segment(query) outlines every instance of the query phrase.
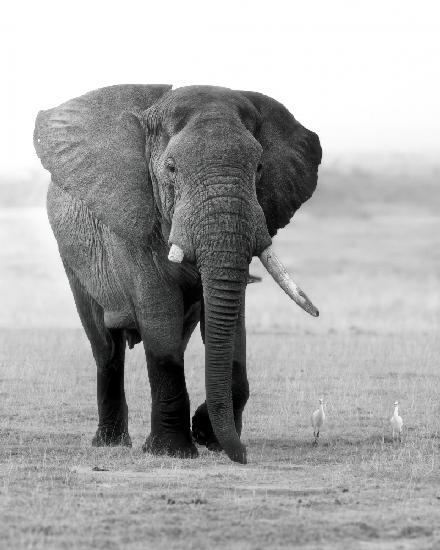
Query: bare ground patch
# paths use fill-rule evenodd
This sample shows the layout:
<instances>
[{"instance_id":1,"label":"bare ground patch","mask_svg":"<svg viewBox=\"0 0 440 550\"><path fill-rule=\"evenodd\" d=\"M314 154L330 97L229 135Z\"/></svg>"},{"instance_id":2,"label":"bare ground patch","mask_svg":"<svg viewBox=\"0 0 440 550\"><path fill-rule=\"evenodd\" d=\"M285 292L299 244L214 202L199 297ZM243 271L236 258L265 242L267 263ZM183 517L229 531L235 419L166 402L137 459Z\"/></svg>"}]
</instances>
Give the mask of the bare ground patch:
<instances>
[{"instance_id":1,"label":"bare ground patch","mask_svg":"<svg viewBox=\"0 0 440 550\"><path fill-rule=\"evenodd\" d=\"M278 355L277 366L269 381L263 369L253 373L253 395L246 414L244 437L249 449L250 465L240 466L230 463L226 457L202 450L199 460L179 460L146 456L139 449L148 430L148 400L146 383L139 380L146 375L141 353L129 354L128 387L134 448L91 449L90 440L95 427L94 372L86 340L80 331L27 331L25 352L18 348L24 334L5 330L0 335L3 350L1 391L8 395L1 411L0 527L4 547L67 548L212 548L220 545L230 548L302 547L307 548L429 548L440 542L437 522L440 493L438 487L439 427L433 410L427 417L427 403L436 403L436 374L427 363L404 395L407 431L401 446L390 441L387 424L388 404L394 397L395 377L378 367L365 375L360 365L345 382L334 369L323 382L329 397L329 420L318 447L313 447L308 417L310 404L314 402L315 385L310 374L297 369L292 373L285 357ZM188 381L194 409L203 397L202 370L189 368ZM371 343L359 336L348 345L344 338L335 343L340 347L349 345L364 357ZM202 351L195 346L188 355L195 365L203 363ZM252 349L258 350L262 362L267 343L257 336ZM302 338L302 346L314 346L314 336ZM356 395L357 408L349 408L348 395ZM33 362L33 369L23 369L25 358ZM385 343L378 338L375 345L378 354ZM362 385L362 393L352 390ZM384 395L375 392L384 388Z\"/></svg>"}]
</instances>

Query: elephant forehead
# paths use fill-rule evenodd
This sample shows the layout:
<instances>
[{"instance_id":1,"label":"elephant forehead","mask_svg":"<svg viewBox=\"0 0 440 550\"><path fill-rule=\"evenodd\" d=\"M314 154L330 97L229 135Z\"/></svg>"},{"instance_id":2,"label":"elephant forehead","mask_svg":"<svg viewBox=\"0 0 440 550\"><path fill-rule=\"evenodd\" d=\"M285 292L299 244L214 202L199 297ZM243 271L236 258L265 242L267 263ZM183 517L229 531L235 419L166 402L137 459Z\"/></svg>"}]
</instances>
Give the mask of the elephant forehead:
<instances>
[{"instance_id":1,"label":"elephant forehead","mask_svg":"<svg viewBox=\"0 0 440 550\"><path fill-rule=\"evenodd\" d=\"M235 122L225 123L224 119L219 119L207 116L208 117L197 117L187 124L185 128L170 140L170 149L177 160L184 164L194 162L197 158L205 161L228 160L235 164L252 167L260 159L262 150L261 146L251 133L244 128L242 124Z\"/></svg>"},{"instance_id":2,"label":"elephant forehead","mask_svg":"<svg viewBox=\"0 0 440 550\"><path fill-rule=\"evenodd\" d=\"M231 89L211 86L189 86L174 90L168 97L167 115L174 131L179 131L187 124L194 119L201 120L208 119L225 121L227 119L239 121L244 124L249 131L253 132L259 122L259 114L252 102L247 99L244 95Z\"/></svg>"}]
</instances>

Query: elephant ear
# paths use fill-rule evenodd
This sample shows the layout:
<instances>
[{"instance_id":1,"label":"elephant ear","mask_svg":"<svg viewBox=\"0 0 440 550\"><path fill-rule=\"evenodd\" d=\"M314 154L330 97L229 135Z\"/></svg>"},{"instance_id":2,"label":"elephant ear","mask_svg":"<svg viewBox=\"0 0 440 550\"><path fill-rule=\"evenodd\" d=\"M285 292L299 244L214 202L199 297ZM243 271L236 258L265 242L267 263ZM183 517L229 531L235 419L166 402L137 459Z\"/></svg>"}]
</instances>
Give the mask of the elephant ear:
<instances>
[{"instance_id":1,"label":"elephant ear","mask_svg":"<svg viewBox=\"0 0 440 550\"><path fill-rule=\"evenodd\" d=\"M260 124L255 135L263 148L262 171L260 179L257 183L257 197L266 217L266 221L270 236L274 236L278 230L288 224L296 210L311 197L317 185L318 167L321 161L322 152L318 136L312 132L303 127L283 105L271 98L255 92L240 92L252 102L260 115Z\"/></svg>"},{"instance_id":2,"label":"elephant ear","mask_svg":"<svg viewBox=\"0 0 440 550\"><path fill-rule=\"evenodd\" d=\"M99 89L38 114L34 134L34 146L43 165L51 174L53 182L84 204L99 220L124 238L136 243L145 245L152 231L155 218L155 206L152 187L149 180L145 133L137 114L149 108L164 94L172 88L168 85L120 85Z\"/></svg>"}]
</instances>

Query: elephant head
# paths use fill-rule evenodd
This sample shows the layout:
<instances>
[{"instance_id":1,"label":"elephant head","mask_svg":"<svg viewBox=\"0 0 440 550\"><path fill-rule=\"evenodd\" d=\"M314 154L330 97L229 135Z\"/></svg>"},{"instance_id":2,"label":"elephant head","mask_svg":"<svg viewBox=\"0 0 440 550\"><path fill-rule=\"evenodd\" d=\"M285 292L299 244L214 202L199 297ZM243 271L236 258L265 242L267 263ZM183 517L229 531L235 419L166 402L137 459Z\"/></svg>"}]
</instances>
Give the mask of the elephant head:
<instances>
[{"instance_id":1,"label":"elephant head","mask_svg":"<svg viewBox=\"0 0 440 550\"><path fill-rule=\"evenodd\" d=\"M117 86L96 91L39 115L35 137L35 146L44 166L50 170L54 181L83 201L99 219L126 240L143 247L154 247L158 238L169 245L169 261L194 263L201 275L205 305L206 387L209 415L216 435L223 448L232 459L244 461L244 452L234 425L231 391L231 378L235 328L247 282L249 262L256 254L278 283L303 309L316 316L318 311L291 279L271 248L271 237L288 223L294 213L312 194L316 186L321 150L317 135L303 127L279 102L260 94L206 86L190 86L173 90L168 86Z\"/></svg>"}]
</instances>

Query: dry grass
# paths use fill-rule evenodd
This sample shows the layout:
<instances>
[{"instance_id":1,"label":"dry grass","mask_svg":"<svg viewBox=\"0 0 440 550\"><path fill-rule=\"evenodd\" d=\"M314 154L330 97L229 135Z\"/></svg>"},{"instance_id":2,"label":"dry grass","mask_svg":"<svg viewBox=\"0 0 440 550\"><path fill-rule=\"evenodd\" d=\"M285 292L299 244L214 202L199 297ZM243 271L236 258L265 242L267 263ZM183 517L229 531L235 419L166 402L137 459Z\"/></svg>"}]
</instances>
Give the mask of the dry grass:
<instances>
[{"instance_id":1,"label":"dry grass","mask_svg":"<svg viewBox=\"0 0 440 550\"><path fill-rule=\"evenodd\" d=\"M386 209L378 198L380 182L371 181L376 201L354 201L345 212L324 190L325 205L316 197L288 230L282 232L276 246L322 312L319 321L308 317L287 301L268 278L248 291L248 360L252 396L246 411L243 438L248 446L250 463L243 467L203 450L196 461L144 456L140 448L149 427L150 400L143 354L139 346L127 355L127 388L133 449L91 449L90 444L96 421L94 366L86 338L77 325L70 296L41 209L0 210L0 235L8 237L0 253L2 300L0 342L0 548L274 548L298 546L304 548L439 548L440 530L438 526L440 415L439 397L440 223L433 213L428 185L423 187L416 210L401 198L401 181L392 182L398 201L388 200ZM198 336L191 342L187 357L187 378L193 409L203 400L203 351ZM326 398L328 420L317 448L313 447L309 417L321 394ZM389 420L395 398L400 401L405 427L402 445L391 442ZM353 183L352 195L368 198L363 177ZM393 192L388 181L387 197ZM262 273L256 264L253 273Z\"/></svg>"}]
</instances>

